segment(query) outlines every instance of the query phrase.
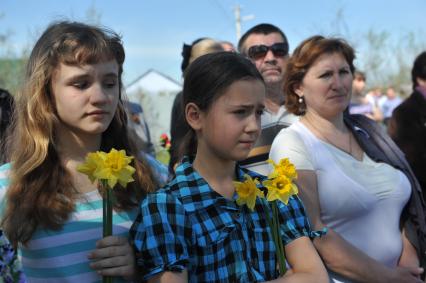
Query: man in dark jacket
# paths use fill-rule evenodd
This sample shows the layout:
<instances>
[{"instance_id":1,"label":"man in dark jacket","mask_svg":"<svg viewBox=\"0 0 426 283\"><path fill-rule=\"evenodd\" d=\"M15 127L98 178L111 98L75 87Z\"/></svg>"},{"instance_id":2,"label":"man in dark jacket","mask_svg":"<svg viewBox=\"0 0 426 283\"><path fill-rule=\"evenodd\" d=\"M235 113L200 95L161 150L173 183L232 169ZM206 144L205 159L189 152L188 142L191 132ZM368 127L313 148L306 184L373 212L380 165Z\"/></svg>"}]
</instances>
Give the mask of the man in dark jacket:
<instances>
[{"instance_id":1,"label":"man in dark jacket","mask_svg":"<svg viewBox=\"0 0 426 283\"><path fill-rule=\"evenodd\" d=\"M394 110L389 123L388 132L391 137L404 153L411 167L423 190L423 195L426 195L426 50L416 57L412 70L413 94Z\"/></svg>"}]
</instances>

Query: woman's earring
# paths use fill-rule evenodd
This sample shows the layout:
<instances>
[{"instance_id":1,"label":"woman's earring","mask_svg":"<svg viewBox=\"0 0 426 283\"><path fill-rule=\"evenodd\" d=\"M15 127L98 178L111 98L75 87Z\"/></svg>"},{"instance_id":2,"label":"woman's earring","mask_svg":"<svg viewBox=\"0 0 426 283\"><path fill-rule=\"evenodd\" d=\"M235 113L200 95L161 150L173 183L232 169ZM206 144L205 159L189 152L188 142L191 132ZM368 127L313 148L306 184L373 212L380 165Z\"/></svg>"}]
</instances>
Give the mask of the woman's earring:
<instances>
[{"instance_id":1,"label":"woman's earring","mask_svg":"<svg viewBox=\"0 0 426 283\"><path fill-rule=\"evenodd\" d=\"M301 105L303 102L303 96L302 96L300 97L299 97L298 101Z\"/></svg>"}]
</instances>

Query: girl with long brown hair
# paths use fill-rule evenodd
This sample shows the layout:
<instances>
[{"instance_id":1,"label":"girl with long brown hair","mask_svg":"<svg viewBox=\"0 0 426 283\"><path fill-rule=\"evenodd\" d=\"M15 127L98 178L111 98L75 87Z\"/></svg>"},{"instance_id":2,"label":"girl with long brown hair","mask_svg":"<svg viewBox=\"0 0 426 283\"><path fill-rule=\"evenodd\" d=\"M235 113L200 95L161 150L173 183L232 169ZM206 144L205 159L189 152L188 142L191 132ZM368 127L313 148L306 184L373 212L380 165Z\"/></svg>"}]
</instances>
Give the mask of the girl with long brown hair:
<instances>
[{"instance_id":1,"label":"girl with long brown hair","mask_svg":"<svg viewBox=\"0 0 426 283\"><path fill-rule=\"evenodd\" d=\"M2 200L2 228L10 242L21 250L23 268L28 279L33 282L92 282L100 280L102 275L117 276L130 280L136 275L134 252L128 242L128 230L135 216L138 203L148 191L153 191L156 186L152 172L142 159L135 158L132 165L136 168L135 181L124 188L114 189L115 200L113 222L113 236L102 238L102 192L84 175L75 169L83 161L87 153L99 150L108 151L112 148L126 150L127 155L137 156L137 151L127 133L127 119L122 100L122 75L125 53L119 36L112 31L76 22L58 22L50 25L40 37L31 53L26 70L25 84L20 94L16 97L15 120L10 151L10 164L0 168L0 196Z\"/></svg>"}]
</instances>

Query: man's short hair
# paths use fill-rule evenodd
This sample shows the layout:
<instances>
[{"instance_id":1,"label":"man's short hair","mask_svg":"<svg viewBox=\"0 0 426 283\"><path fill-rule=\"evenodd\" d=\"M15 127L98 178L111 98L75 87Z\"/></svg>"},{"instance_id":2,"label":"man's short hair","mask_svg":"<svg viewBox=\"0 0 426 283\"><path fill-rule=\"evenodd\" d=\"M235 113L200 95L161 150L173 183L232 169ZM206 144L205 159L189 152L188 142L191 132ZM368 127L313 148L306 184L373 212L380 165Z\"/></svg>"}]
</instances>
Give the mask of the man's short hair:
<instances>
[{"instance_id":1,"label":"man's short hair","mask_svg":"<svg viewBox=\"0 0 426 283\"><path fill-rule=\"evenodd\" d=\"M286 37L282 30L272 24L262 23L251 28L243 34L238 43L238 50L240 53L244 53L243 52L242 48L247 38L252 34L262 34L267 35L273 33L279 33L282 37L284 42L288 44L287 38Z\"/></svg>"},{"instance_id":2,"label":"man's short hair","mask_svg":"<svg viewBox=\"0 0 426 283\"><path fill-rule=\"evenodd\" d=\"M426 51L421 52L416 58L414 62L413 67L411 72L413 85L413 89L418 86L417 79L418 78L425 80L426 80Z\"/></svg>"}]
</instances>

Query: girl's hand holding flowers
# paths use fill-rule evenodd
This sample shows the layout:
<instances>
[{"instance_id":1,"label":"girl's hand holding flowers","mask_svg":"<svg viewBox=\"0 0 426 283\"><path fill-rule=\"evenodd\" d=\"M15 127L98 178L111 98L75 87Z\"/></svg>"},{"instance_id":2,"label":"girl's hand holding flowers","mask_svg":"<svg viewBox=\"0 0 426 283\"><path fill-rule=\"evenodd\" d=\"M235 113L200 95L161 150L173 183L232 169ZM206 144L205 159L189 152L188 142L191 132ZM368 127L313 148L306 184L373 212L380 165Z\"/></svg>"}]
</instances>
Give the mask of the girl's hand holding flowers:
<instances>
[{"instance_id":1,"label":"girl's hand holding flowers","mask_svg":"<svg viewBox=\"0 0 426 283\"><path fill-rule=\"evenodd\" d=\"M133 249L129 243L127 238L115 236L108 236L96 242L96 249L87 257L93 261L90 265L90 267L98 271L99 274L103 276L108 276L117 275L122 276L127 280L135 279L136 275L135 257Z\"/></svg>"},{"instance_id":2,"label":"girl's hand holding flowers","mask_svg":"<svg viewBox=\"0 0 426 283\"><path fill-rule=\"evenodd\" d=\"M127 156L124 150L117 151L116 149L112 149L109 153L99 151L87 154L86 161L82 165L78 166L77 170L82 173L87 175L92 182L98 181L99 187L103 196L103 239L97 242L97 249L88 256L96 261L90 265L91 267L98 270L103 277L103 282L112 282L112 277L108 276L113 274L126 276L135 274L135 257L132 249L126 238L118 237L111 237L112 233L112 229L113 199L112 190L118 183L122 188L126 187L128 183L134 181L132 177L135 170L130 164L133 157Z\"/></svg>"}]
</instances>

